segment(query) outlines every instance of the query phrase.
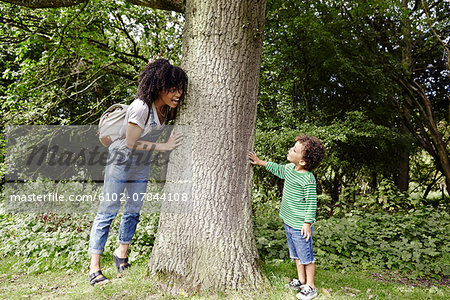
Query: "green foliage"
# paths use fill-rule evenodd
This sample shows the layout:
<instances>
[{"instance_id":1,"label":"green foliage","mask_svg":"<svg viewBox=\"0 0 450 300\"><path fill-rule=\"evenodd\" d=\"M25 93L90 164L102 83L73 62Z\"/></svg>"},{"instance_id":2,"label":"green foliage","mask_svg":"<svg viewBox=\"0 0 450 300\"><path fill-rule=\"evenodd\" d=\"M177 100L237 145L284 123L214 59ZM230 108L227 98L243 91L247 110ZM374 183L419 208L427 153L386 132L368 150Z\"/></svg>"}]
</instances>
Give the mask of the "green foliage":
<instances>
[{"instance_id":1,"label":"green foliage","mask_svg":"<svg viewBox=\"0 0 450 300\"><path fill-rule=\"evenodd\" d=\"M417 198L417 199L410 197L406 192L401 192L392 180L388 179L382 179L373 193L369 193L361 194L361 187L357 186L358 185L348 187L343 190L337 201L333 200L331 197L323 196L320 199L319 214L323 216L333 216L344 217L347 212L355 210L363 211L369 213L375 213L383 211L388 212L398 212L403 213L412 209L420 209L424 207L425 202Z\"/></svg>"},{"instance_id":2,"label":"green foliage","mask_svg":"<svg viewBox=\"0 0 450 300\"><path fill-rule=\"evenodd\" d=\"M314 172L320 188L327 194L331 194L334 201L336 202L341 189L350 189L357 190L358 194L376 190L376 185L370 186L375 177L375 182L394 172L399 149L405 149L411 144L411 140L404 136L392 131L385 127L374 123L362 112L348 112L343 119L335 119L333 123L329 125L314 124L298 122L294 128L282 128L278 130L257 130L256 135L255 151L263 158L272 160L278 163L286 163L286 155L288 150L295 142L295 136L304 133L320 138L326 148L325 158ZM282 181L269 174L262 168L255 168L255 182L259 190L264 190L268 186L277 186L280 193L282 189Z\"/></svg>"},{"instance_id":3,"label":"green foliage","mask_svg":"<svg viewBox=\"0 0 450 300\"><path fill-rule=\"evenodd\" d=\"M370 24L366 19L377 14L378 8L381 12L386 5L382 1L368 4L363 1L346 2L332 1L325 3L321 1L305 1L268 1L261 79L261 89L259 113L262 126L268 126L267 121L274 120L270 125L290 126L297 121L311 121L318 118L328 120L343 116L346 112L354 110L365 110L372 118L385 124L391 121L392 109L387 96L392 88L392 83L383 71L384 64L380 64L378 54L385 56L383 52L376 53L377 45L377 33L373 27L377 25L373 19Z\"/></svg>"},{"instance_id":4,"label":"green foliage","mask_svg":"<svg viewBox=\"0 0 450 300\"><path fill-rule=\"evenodd\" d=\"M289 255L287 245L285 232L283 222L275 211L279 210L275 207L270 207L270 201L256 206L257 208L254 212L254 230L257 248L259 254L264 260L279 259L288 259Z\"/></svg>"},{"instance_id":5,"label":"green foliage","mask_svg":"<svg viewBox=\"0 0 450 300\"><path fill-rule=\"evenodd\" d=\"M325 129L326 134L316 134L324 140L333 140L328 145L330 155L321 167L328 167L321 181L326 191L336 201L341 191L358 185L364 190L367 185L370 192L374 192L382 179L397 177L398 159L414 149L411 133L415 135L417 143L421 138L429 141L440 138L428 136L423 124L429 124L430 120L420 120L417 103L405 103L405 96L398 82L397 78L412 78L424 88L430 100L437 125L448 122L448 88L450 81L448 74L448 53L436 37L443 39L449 35L450 17L445 12L449 10L450 4L442 1L418 2L414 6L402 7L402 2L370 1L322 1L268 0L267 5L265 35L263 49L257 127L261 132L274 136L285 135L285 131L303 129L304 122ZM443 142L448 145L447 127L438 126ZM408 134L401 125L405 119L414 119ZM425 168L436 170L431 160ZM424 17L424 4L431 19ZM432 184L433 180L423 179L424 184ZM424 171L421 177L426 178L428 172ZM435 32L430 30L431 23Z\"/></svg>"},{"instance_id":6,"label":"green foliage","mask_svg":"<svg viewBox=\"0 0 450 300\"><path fill-rule=\"evenodd\" d=\"M154 10L149 8L135 5L125 5L120 1L88 1L87 3L67 8L34 10L4 3L0 3L0 40L0 58L2 117L0 125L9 124L88 124L95 123L101 112L112 103L132 100L137 86L137 76L144 65L151 59L165 57L178 64L181 57L181 34L183 19L179 14Z\"/></svg>"},{"instance_id":7,"label":"green foliage","mask_svg":"<svg viewBox=\"0 0 450 300\"><path fill-rule=\"evenodd\" d=\"M89 257L88 252L90 227L94 218L92 215L64 215L45 213L40 215L25 215L21 214L9 215L0 215L0 257L14 256L19 258L15 268L27 273L43 272L50 269L69 270L86 267L89 263ZM158 215L142 215L140 223L132 242L133 246L129 256L131 262L144 262L148 257L152 248L159 218ZM111 259L113 251L117 246L117 239L120 216L118 216L111 226L109 237L105 249L105 259Z\"/></svg>"},{"instance_id":8,"label":"green foliage","mask_svg":"<svg viewBox=\"0 0 450 300\"><path fill-rule=\"evenodd\" d=\"M448 235L450 228L450 221L449 214L444 211L438 211L430 209L413 210L406 214L373 213L356 212L347 214L345 218L331 218L327 220L320 220L315 226L315 244L317 256L325 266L332 266L341 268L352 267L352 264L357 264L363 268L377 269L384 268L392 270L398 270L413 277L422 277L429 275L438 279L442 276L448 277L450 273L449 265L450 261L449 252L450 239Z\"/></svg>"},{"instance_id":9,"label":"green foliage","mask_svg":"<svg viewBox=\"0 0 450 300\"><path fill-rule=\"evenodd\" d=\"M437 279L450 276L450 258L449 254L450 240L450 220L448 212L436 210L431 208L424 208L419 210L412 210L406 214L395 214L383 212L372 213L360 211L355 211L348 213L342 218L333 217L328 219L320 219L314 225L314 246L316 258L321 268L340 269L349 269L398 270L412 278L430 276ZM258 248L263 259L270 260L284 258L288 255L282 220L278 217L276 212L271 208L259 206L255 213L255 234Z\"/></svg>"},{"instance_id":10,"label":"green foliage","mask_svg":"<svg viewBox=\"0 0 450 300\"><path fill-rule=\"evenodd\" d=\"M375 123L385 125L394 129L402 113L392 100L396 99L400 101L402 96L398 84L393 77L407 74L425 86L434 94L431 101L439 120L448 118L448 106L446 97L449 83L447 59L449 54L434 34L444 40L449 34L450 17L445 13L450 7L449 2L435 1L428 1L426 9L431 19L424 18L424 7L418 2L412 7L403 7L401 2L371 1L323 1L269 0L267 4L261 78L259 117L260 127L288 127L299 118L303 121L310 121L319 118L329 121L336 117L342 117L347 111L364 110ZM411 60L406 59L407 51L411 51ZM429 20L433 25L434 33L430 29Z\"/></svg>"}]
</instances>

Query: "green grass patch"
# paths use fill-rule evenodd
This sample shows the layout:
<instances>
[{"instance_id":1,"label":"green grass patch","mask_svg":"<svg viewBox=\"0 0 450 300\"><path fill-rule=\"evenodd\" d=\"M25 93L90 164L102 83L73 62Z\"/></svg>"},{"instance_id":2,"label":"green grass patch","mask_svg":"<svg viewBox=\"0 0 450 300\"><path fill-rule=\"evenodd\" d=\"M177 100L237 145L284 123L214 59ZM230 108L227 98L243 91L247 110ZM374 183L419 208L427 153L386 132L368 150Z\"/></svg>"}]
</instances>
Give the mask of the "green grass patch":
<instances>
[{"instance_id":1,"label":"green grass patch","mask_svg":"<svg viewBox=\"0 0 450 300\"><path fill-rule=\"evenodd\" d=\"M207 292L191 295L182 292L177 295L164 294L147 274L147 263L151 252L158 223L158 215L146 215L142 217L134 238L130 253L130 261L134 271L119 279L111 257L117 243L119 217L114 220L102 260L104 274L113 282L103 287L92 288L87 281L89 231L93 218L51 214L35 215L0 215L0 257L2 261L0 268L0 292L3 298L97 298L101 299L120 298L131 299L138 298L161 299L295 299L295 293L285 288L288 279L297 276L294 264L286 260L288 253L282 224L273 207L259 207L254 216L256 241L259 252L264 262L263 268L271 284L262 295L251 295L241 292L230 294L221 293L213 294ZM343 218L320 219L315 225L314 232L315 253L317 261L316 284L321 298L346 299L350 298L379 299L450 299L448 284L443 287L442 282L448 282L449 242L448 230L450 226L449 212L429 209L400 214L354 212ZM425 285L420 285L425 278Z\"/></svg>"},{"instance_id":2,"label":"green grass patch","mask_svg":"<svg viewBox=\"0 0 450 300\"><path fill-rule=\"evenodd\" d=\"M104 273L112 282L100 287L91 287L87 280L87 269L62 271L54 270L31 274L17 273L14 268L17 258L7 258L2 261L0 281L0 293L4 299L35 299L50 298L73 299L210 299L295 299L295 292L286 288L287 279L296 276L295 264L291 262L278 260L264 263L263 268L271 284L266 293L259 295L246 292L224 293L216 293L206 292L188 295L182 292L176 295L169 295L158 290L152 278L147 275L147 267L145 263L134 264L130 272L119 278L112 262L104 264ZM330 298L337 299L450 299L450 287L438 285L424 286L416 286L376 280L374 274L368 271L357 271L341 272L337 270L325 270L318 267L316 271L316 283L319 293L318 299Z\"/></svg>"}]
</instances>

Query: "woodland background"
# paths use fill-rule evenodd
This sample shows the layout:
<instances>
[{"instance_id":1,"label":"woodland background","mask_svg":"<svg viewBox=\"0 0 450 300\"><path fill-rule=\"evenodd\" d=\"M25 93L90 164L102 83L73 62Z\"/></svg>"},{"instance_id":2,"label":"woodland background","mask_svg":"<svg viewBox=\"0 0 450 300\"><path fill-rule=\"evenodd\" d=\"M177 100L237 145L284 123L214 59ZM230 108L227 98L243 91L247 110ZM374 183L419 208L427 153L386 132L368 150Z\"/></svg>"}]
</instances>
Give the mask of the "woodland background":
<instances>
[{"instance_id":1,"label":"woodland background","mask_svg":"<svg viewBox=\"0 0 450 300\"><path fill-rule=\"evenodd\" d=\"M449 45L450 37L450 1L283 1L269 0L267 4L258 103L255 149L263 158L284 164L287 150L300 132L315 135L323 141L327 149L326 158L315 172L319 185L319 208L314 237L318 266L322 270L322 294L363 297L416 296L431 298L448 296L450 228L449 207L450 71ZM70 8L36 10L0 3L0 60L1 138L0 175L4 186L6 169L4 162L6 129L10 125L79 125L96 124L103 110L114 103L132 101L137 87L137 75L150 58L166 58L179 65L181 59L181 38L184 22L182 14L145 8L118 1L90 1ZM88 265L87 246L91 216L47 213L35 215L11 214L0 211L0 255L8 264L0 278L1 287L15 278L46 274L50 277L62 270L78 273ZM270 281L282 291L284 271L292 275L293 265L289 265L282 221L277 217L283 182L256 167L253 190L254 227L258 250ZM130 257L132 263L145 265L152 247L159 214L147 215L139 226ZM368 281L381 274L391 281L401 281L405 284L366 292L356 278L364 277L368 271ZM346 288L332 276L350 271ZM40 293L54 293L43 284ZM422 281L426 282L414 290L409 287ZM109 253L114 249L113 243L107 243ZM119 292L110 287L111 296Z\"/></svg>"}]
</instances>

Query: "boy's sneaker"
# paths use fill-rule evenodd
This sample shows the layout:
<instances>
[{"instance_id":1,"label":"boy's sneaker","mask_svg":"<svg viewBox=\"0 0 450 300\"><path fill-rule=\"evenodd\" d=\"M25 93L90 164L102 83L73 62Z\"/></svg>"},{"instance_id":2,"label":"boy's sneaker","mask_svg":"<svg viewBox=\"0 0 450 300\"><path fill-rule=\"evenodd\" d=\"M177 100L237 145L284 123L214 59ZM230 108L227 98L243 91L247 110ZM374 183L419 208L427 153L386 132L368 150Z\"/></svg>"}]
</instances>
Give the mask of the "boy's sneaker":
<instances>
[{"instance_id":1,"label":"boy's sneaker","mask_svg":"<svg viewBox=\"0 0 450 300\"><path fill-rule=\"evenodd\" d=\"M307 285L298 293L297 293L296 297L301 300L308 300L317 297L317 289L313 289L309 286Z\"/></svg>"},{"instance_id":2,"label":"boy's sneaker","mask_svg":"<svg viewBox=\"0 0 450 300\"><path fill-rule=\"evenodd\" d=\"M287 286L285 287L290 288L294 290L299 291L305 287L307 285L303 285L298 279L294 279L288 284L285 285Z\"/></svg>"}]
</instances>

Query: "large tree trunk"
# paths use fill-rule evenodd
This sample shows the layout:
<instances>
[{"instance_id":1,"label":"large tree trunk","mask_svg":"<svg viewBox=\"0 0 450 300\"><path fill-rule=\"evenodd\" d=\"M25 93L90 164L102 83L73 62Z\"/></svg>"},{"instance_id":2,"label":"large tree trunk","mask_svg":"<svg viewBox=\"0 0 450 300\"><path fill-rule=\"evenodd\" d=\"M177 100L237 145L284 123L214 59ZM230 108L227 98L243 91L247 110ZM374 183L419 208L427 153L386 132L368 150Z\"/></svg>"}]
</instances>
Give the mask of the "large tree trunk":
<instances>
[{"instance_id":1,"label":"large tree trunk","mask_svg":"<svg viewBox=\"0 0 450 300\"><path fill-rule=\"evenodd\" d=\"M255 289L267 281L258 264L258 256L253 231L251 208L251 190L250 183L253 175L246 155L253 145L265 9L265 0L243 0L239 1L219 0L187 0L183 7L183 0L130 0L129 2L144 6L185 12L186 22L183 38L183 65L189 76L186 104L177 124L192 126L189 143L192 147L192 185L190 206L172 202L164 202L160 218L159 228L149 264L152 272L165 275L165 282L171 283L172 287L186 290L213 289L226 290L244 288ZM171 182L171 178L179 178L187 170L178 170L177 166L185 165L186 157L175 151L172 156L167 175L167 192L182 191L183 183ZM70 6L87 0L31 0L25 1L5 0L3 1L36 8Z\"/></svg>"},{"instance_id":2,"label":"large tree trunk","mask_svg":"<svg viewBox=\"0 0 450 300\"><path fill-rule=\"evenodd\" d=\"M189 81L186 102L177 124L192 126L192 185L191 210L187 213L168 212L167 207L162 208L157 236L149 264L152 273L162 274L171 285L185 290L214 289L223 290L258 287L266 280L258 264L258 256L253 231L251 205L251 184L252 172L246 155L253 146L265 5L265 0L246 0L240 1L218 0L211 1L187 0L185 8L186 23L183 38L183 66L187 70ZM186 158L173 152L167 175L169 181L172 175L178 177L177 167ZM167 187L169 192L177 187L169 182Z\"/></svg>"}]
</instances>

